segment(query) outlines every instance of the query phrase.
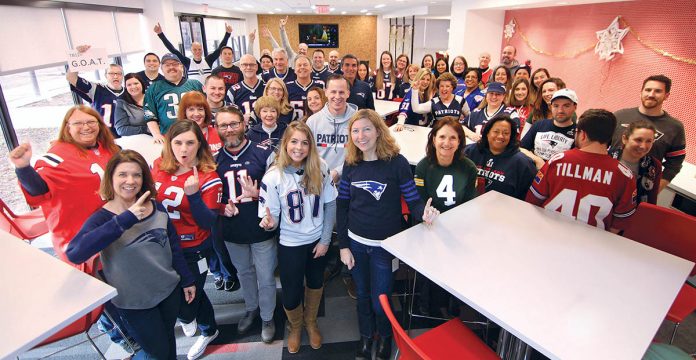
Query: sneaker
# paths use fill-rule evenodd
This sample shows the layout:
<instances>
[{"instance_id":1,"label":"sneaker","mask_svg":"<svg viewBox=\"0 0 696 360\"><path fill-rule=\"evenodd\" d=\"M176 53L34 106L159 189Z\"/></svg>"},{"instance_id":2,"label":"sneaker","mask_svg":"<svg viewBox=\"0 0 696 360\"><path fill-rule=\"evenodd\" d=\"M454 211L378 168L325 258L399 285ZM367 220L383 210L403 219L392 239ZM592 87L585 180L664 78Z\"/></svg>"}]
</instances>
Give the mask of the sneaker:
<instances>
[{"instance_id":1,"label":"sneaker","mask_svg":"<svg viewBox=\"0 0 696 360\"><path fill-rule=\"evenodd\" d=\"M355 300L357 300L357 294L355 284L352 278L353 277L343 277L343 281L346 287L347 292L349 296L350 297Z\"/></svg>"},{"instance_id":2,"label":"sneaker","mask_svg":"<svg viewBox=\"0 0 696 360\"><path fill-rule=\"evenodd\" d=\"M261 336L264 343L272 343L274 339L275 335L275 324L273 320L269 320L271 321L263 321L262 328Z\"/></svg>"},{"instance_id":3,"label":"sneaker","mask_svg":"<svg viewBox=\"0 0 696 360\"><path fill-rule=\"evenodd\" d=\"M216 277L214 280L214 285L216 290L223 290L224 286L224 281L222 277Z\"/></svg>"},{"instance_id":4,"label":"sneaker","mask_svg":"<svg viewBox=\"0 0 696 360\"><path fill-rule=\"evenodd\" d=\"M236 290L240 289L240 285L238 279L234 278L230 279L228 279L224 281L224 290L230 292L236 291Z\"/></svg>"},{"instance_id":5,"label":"sneaker","mask_svg":"<svg viewBox=\"0 0 696 360\"><path fill-rule=\"evenodd\" d=\"M242 335L246 333L251 327L253 325L254 321L259 315L259 309L258 309L251 311L247 311L243 317L239 321L237 329L239 334Z\"/></svg>"},{"instance_id":6,"label":"sneaker","mask_svg":"<svg viewBox=\"0 0 696 360\"><path fill-rule=\"evenodd\" d=\"M193 360L198 358L203 355L208 344L214 340L219 334L219 329L214 334L209 336L202 336L204 335L199 336L195 343L190 349L187 355L188 360Z\"/></svg>"},{"instance_id":7,"label":"sneaker","mask_svg":"<svg viewBox=\"0 0 696 360\"><path fill-rule=\"evenodd\" d=\"M195 319L193 321L187 324L184 323L180 321L180 324L184 334L187 337L192 337L196 334L197 330L197 323Z\"/></svg>"}]
</instances>

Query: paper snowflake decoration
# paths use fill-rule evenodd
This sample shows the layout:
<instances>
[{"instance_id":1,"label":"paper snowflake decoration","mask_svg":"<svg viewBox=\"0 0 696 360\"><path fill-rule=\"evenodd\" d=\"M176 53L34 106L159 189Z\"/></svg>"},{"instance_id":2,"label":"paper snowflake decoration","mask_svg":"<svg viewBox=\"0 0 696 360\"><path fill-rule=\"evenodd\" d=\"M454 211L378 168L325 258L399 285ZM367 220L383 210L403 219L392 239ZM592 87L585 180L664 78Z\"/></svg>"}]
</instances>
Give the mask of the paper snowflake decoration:
<instances>
[{"instance_id":1,"label":"paper snowflake decoration","mask_svg":"<svg viewBox=\"0 0 696 360\"><path fill-rule=\"evenodd\" d=\"M515 28L516 24L514 20L515 19L511 19L509 23L505 25L504 31L504 35L505 39L509 39L512 38L515 32Z\"/></svg>"},{"instance_id":2,"label":"paper snowflake decoration","mask_svg":"<svg viewBox=\"0 0 696 360\"><path fill-rule=\"evenodd\" d=\"M620 29L619 26L619 17L616 17L606 29L596 32L598 41L595 47L595 53L599 55L599 59L602 60L609 61L613 59L616 53L624 54L624 49L621 41L627 34L630 28Z\"/></svg>"}]
</instances>

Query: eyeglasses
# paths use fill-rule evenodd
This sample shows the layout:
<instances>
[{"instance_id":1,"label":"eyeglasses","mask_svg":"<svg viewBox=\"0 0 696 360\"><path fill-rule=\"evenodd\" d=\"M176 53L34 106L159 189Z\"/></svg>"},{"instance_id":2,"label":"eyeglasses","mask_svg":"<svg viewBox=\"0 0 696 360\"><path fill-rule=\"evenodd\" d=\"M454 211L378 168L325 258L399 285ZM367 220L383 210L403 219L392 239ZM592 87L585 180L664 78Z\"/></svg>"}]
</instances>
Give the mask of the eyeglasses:
<instances>
[{"instance_id":1,"label":"eyeglasses","mask_svg":"<svg viewBox=\"0 0 696 360\"><path fill-rule=\"evenodd\" d=\"M219 124L217 125L218 129L223 130L227 130L228 128L232 130L238 129L241 126L242 122L232 122L228 124Z\"/></svg>"},{"instance_id":2,"label":"eyeglasses","mask_svg":"<svg viewBox=\"0 0 696 360\"><path fill-rule=\"evenodd\" d=\"M86 125L91 128L99 126L98 125L98 121L96 120L89 120L91 121L81 122L73 122L68 124L69 126L73 126L78 128L82 128Z\"/></svg>"},{"instance_id":3,"label":"eyeglasses","mask_svg":"<svg viewBox=\"0 0 696 360\"><path fill-rule=\"evenodd\" d=\"M112 76L123 76L123 73L119 72L107 72L107 75Z\"/></svg>"}]
</instances>

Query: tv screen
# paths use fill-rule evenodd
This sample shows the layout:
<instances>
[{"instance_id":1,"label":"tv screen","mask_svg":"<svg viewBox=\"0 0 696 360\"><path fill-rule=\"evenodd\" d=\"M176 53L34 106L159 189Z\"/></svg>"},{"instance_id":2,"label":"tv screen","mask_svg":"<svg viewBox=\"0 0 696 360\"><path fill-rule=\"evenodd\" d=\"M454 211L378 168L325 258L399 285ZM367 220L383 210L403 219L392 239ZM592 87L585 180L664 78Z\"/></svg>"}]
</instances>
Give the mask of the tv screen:
<instances>
[{"instance_id":1,"label":"tv screen","mask_svg":"<svg viewBox=\"0 0 696 360\"><path fill-rule=\"evenodd\" d=\"M300 42L304 42L311 48L335 48L339 47L338 24L299 24L299 36Z\"/></svg>"}]
</instances>

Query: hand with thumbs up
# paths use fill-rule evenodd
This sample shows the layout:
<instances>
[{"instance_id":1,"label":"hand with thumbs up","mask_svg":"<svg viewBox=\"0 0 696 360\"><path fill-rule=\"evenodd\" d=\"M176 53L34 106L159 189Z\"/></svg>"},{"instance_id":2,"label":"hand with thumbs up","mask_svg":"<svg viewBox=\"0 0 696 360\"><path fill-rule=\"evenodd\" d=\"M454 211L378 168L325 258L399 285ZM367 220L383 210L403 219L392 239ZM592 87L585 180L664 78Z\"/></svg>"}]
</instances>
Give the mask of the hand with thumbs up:
<instances>
[{"instance_id":1,"label":"hand with thumbs up","mask_svg":"<svg viewBox=\"0 0 696 360\"><path fill-rule=\"evenodd\" d=\"M422 219L427 225L431 225L435 219L440 213L437 209L431 206L432 198L429 198L425 206Z\"/></svg>"},{"instance_id":2,"label":"hand with thumbs up","mask_svg":"<svg viewBox=\"0 0 696 360\"><path fill-rule=\"evenodd\" d=\"M270 211L270 208L266 207L266 214L262 219L259 225L261 227L268 231L272 230L276 227L274 219Z\"/></svg>"},{"instance_id":3,"label":"hand with thumbs up","mask_svg":"<svg viewBox=\"0 0 696 360\"><path fill-rule=\"evenodd\" d=\"M138 220L142 220L144 218L148 215L148 209L147 202L150 196L150 191L146 191L135 203L128 208L128 212L129 211L135 215Z\"/></svg>"},{"instance_id":4,"label":"hand with thumbs up","mask_svg":"<svg viewBox=\"0 0 696 360\"><path fill-rule=\"evenodd\" d=\"M193 175L188 177L184 185L184 190L185 194L189 196L195 194L198 190L199 192L199 179L198 174L197 167L193 166Z\"/></svg>"},{"instance_id":5,"label":"hand with thumbs up","mask_svg":"<svg viewBox=\"0 0 696 360\"><path fill-rule=\"evenodd\" d=\"M223 215L227 217L233 217L239 214L239 210L232 199L229 199L227 204L225 206Z\"/></svg>"}]
</instances>

